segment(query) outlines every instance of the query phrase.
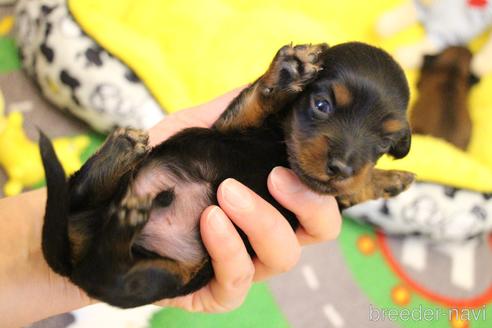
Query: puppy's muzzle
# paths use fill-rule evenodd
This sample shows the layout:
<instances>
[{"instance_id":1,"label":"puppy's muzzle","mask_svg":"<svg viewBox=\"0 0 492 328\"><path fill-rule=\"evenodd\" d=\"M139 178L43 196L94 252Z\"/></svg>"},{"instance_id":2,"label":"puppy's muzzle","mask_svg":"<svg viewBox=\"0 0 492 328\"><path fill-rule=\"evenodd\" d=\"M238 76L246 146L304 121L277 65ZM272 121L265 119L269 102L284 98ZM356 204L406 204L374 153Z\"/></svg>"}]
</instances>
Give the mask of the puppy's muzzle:
<instances>
[{"instance_id":1,"label":"puppy's muzzle","mask_svg":"<svg viewBox=\"0 0 492 328\"><path fill-rule=\"evenodd\" d=\"M326 172L328 176L330 176L338 178L346 178L351 177L354 173L354 169L351 165L346 162L339 159L332 159L327 162Z\"/></svg>"}]
</instances>

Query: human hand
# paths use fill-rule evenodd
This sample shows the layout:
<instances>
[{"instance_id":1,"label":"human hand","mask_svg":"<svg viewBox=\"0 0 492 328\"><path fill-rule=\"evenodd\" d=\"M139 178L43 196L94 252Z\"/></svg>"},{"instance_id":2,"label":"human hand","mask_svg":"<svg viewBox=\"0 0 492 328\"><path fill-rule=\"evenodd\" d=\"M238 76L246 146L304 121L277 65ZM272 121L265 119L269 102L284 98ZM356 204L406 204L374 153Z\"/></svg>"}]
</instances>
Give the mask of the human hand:
<instances>
[{"instance_id":1,"label":"human hand","mask_svg":"<svg viewBox=\"0 0 492 328\"><path fill-rule=\"evenodd\" d=\"M291 170L277 166L270 174L268 180L268 187L271 194L280 204L294 213L300 222L300 227L294 232L285 218L270 204L257 195L251 190L234 179L226 179L219 187L217 195L219 206L210 206L202 214L200 221L201 234L205 246L212 260L215 276L209 284L192 294L158 302L157 305L179 307L188 311L211 312L224 312L232 310L241 305L245 298L253 281L260 281L277 274L290 270L298 261L301 251L301 246L333 239L338 235L341 225L341 217L334 197L318 195L307 188ZM240 90L236 90L206 104L170 115L149 131L151 146L159 143L183 128L195 126L210 127ZM244 231L257 255L253 260L249 255L234 225Z\"/></svg>"},{"instance_id":2,"label":"human hand","mask_svg":"<svg viewBox=\"0 0 492 328\"><path fill-rule=\"evenodd\" d=\"M286 271L293 267L298 260L302 245L334 239L340 231L341 219L334 197L317 195L306 188L290 170L283 168L275 168L268 177L268 188L273 197L286 208L296 214L301 225L295 233L286 220L274 207L243 185L232 179L225 180L218 189L218 206L211 206L202 213L200 224L202 239L212 259L215 276L209 284L192 294L162 301L156 304L183 308L189 311L218 312L230 311L242 304L252 283ZM11 197L0 199L0 219L3 223L0 232L3 237L0 241L0 285L0 316L3 320L2 327L18 327L60 313L68 312L98 301L90 298L67 278L54 273L47 264L42 254L41 245L43 218L46 200L46 188ZM239 91L237 90L204 105L182 111L167 117L150 131L150 143L155 145L183 128L194 126L209 127ZM233 223L245 232L258 257L251 259Z\"/></svg>"}]
</instances>

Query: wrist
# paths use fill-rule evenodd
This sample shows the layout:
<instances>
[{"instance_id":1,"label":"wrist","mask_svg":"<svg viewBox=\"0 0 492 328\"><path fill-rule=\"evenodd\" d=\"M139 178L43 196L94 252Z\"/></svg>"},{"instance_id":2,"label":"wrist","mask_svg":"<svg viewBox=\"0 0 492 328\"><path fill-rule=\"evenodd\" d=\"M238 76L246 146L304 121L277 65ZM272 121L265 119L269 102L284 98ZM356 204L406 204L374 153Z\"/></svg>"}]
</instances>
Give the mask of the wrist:
<instances>
[{"instance_id":1,"label":"wrist","mask_svg":"<svg viewBox=\"0 0 492 328\"><path fill-rule=\"evenodd\" d=\"M41 237L46 197L45 188L0 200L0 218L2 222L0 244L0 260L2 264L0 271L0 302L1 306L0 317L7 319L6 326L22 326L53 315L73 310L90 304L90 299L66 278L58 275L51 270L44 259L41 248Z\"/></svg>"}]
</instances>

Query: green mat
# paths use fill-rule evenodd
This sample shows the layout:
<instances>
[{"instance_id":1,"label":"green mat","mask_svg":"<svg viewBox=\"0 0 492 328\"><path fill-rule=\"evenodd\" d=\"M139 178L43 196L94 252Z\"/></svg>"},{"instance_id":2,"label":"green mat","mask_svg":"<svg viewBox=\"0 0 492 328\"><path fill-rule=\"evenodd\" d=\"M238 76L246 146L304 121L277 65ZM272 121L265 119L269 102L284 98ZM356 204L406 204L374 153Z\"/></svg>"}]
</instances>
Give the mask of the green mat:
<instances>
[{"instance_id":1,"label":"green mat","mask_svg":"<svg viewBox=\"0 0 492 328\"><path fill-rule=\"evenodd\" d=\"M13 71L20 69L21 65L18 55L14 40L10 38L4 37L0 37L0 73L5 73Z\"/></svg>"},{"instance_id":2,"label":"green mat","mask_svg":"<svg viewBox=\"0 0 492 328\"><path fill-rule=\"evenodd\" d=\"M241 307L234 311L228 313L220 314L189 313L179 309L170 308L164 309L155 314L151 321L151 327L156 328L160 327L173 328L193 327L208 328L225 328L229 327L240 328L248 328L252 327L259 328L279 328L290 327L280 310L268 288L264 283L258 283L252 287L246 300Z\"/></svg>"}]
</instances>

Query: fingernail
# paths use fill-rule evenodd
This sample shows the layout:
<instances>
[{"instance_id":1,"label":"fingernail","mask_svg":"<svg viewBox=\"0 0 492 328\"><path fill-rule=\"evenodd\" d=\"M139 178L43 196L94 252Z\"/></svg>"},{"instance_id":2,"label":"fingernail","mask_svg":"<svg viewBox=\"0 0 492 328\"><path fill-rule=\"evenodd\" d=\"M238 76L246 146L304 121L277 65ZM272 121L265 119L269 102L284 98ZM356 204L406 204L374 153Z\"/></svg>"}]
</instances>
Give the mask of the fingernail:
<instances>
[{"instance_id":1,"label":"fingernail","mask_svg":"<svg viewBox=\"0 0 492 328\"><path fill-rule=\"evenodd\" d=\"M306 189L302 184L295 174L289 170L283 167L276 167L272 170L271 174L271 180L275 188L276 188L280 191L287 193L296 193Z\"/></svg>"},{"instance_id":2,"label":"fingernail","mask_svg":"<svg viewBox=\"0 0 492 328\"><path fill-rule=\"evenodd\" d=\"M225 201L237 209L244 210L251 209L253 206L253 200L251 196L249 191L242 185L237 181L233 179L226 179L222 184L222 188L223 194Z\"/></svg>"},{"instance_id":3,"label":"fingernail","mask_svg":"<svg viewBox=\"0 0 492 328\"><path fill-rule=\"evenodd\" d=\"M223 234L227 233L228 229L226 219L227 219L225 216L218 207L213 207L208 214L207 219L208 219L208 223L215 232L219 234Z\"/></svg>"}]
</instances>

